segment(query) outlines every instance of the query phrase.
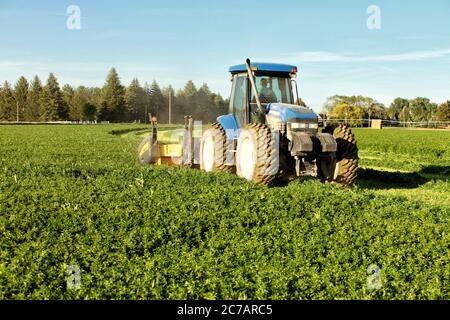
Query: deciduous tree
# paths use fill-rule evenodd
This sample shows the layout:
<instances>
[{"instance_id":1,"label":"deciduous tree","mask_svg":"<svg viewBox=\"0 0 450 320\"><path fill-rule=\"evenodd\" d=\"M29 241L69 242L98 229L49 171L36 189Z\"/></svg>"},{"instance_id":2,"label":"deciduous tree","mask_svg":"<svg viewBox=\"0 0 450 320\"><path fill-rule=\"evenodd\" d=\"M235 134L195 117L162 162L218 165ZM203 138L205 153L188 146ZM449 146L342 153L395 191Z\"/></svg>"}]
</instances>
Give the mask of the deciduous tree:
<instances>
[{"instance_id":1,"label":"deciduous tree","mask_svg":"<svg viewBox=\"0 0 450 320\"><path fill-rule=\"evenodd\" d=\"M397 97L391 104L388 110L388 114L392 120L405 121L409 121L410 115L410 104L408 99L403 99L405 98Z\"/></svg>"},{"instance_id":2,"label":"deciduous tree","mask_svg":"<svg viewBox=\"0 0 450 320\"><path fill-rule=\"evenodd\" d=\"M346 123L352 126L357 126L362 124L362 121L358 119L362 119L364 115L364 110L362 107L353 105L351 104L344 103L340 103L334 107L331 111L331 114L332 118L337 119L345 119Z\"/></svg>"},{"instance_id":3,"label":"deciduous tree","mask_svg":"<svg viewBox=\"0 0 450 320\"><path fill-rule=\"evenodd\" d=\"M439 106L436 113L436 117L438 121L450 122L450 100L449 100Z\"/></svg>"}]
</instances>

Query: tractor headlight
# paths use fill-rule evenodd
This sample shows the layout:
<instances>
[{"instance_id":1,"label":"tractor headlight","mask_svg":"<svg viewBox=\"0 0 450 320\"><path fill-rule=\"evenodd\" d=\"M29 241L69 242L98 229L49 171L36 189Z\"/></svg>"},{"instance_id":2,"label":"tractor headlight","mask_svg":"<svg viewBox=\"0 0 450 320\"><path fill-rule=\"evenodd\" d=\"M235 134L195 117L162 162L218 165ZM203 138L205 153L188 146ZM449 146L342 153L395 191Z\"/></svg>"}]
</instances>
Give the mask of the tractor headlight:
<instances>
[{"instance_id":1,"label":"tractor headlight","mask_svg":"<svg viewBox=\"0 0 450 320\"><path fill-rule=\"evenodd\" d=\"M304 123L291 123L291 129L303 129L308 127L308 124Z\"/></svg>"},{"instance_id":2,"label":"tractor headlight","mask_svg":"<svg viewBox=\"0 0 450 320\"><path fill-rule=\"evenodd\" d=\"M318 129L318 123L291 123L291 129L304 129L308 128L313 129Z\"/></svg>"}]
</instances>

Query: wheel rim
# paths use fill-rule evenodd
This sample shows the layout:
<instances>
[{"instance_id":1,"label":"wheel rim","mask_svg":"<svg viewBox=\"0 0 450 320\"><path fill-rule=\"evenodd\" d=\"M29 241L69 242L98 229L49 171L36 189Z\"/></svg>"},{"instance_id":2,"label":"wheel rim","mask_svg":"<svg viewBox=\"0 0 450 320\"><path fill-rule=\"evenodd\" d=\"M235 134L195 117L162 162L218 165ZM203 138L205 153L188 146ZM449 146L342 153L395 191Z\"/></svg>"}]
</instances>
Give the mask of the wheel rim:
<instances>
[{"instance_id":1,"label":"wheel rim","mask_svg":"<svg viewBox=\"0 0 450 320\"><path fill-rule=\"evenodd\" d=\"M205 171L209 172L213 171L214 165L214 155L215 157L214 150L214 140L212 136L208 136L205 140L204 139L202 156L203 162L203 167Z\"/></svg>"},{"instance_id":2,"label":"wheel rim","mask_svg":"<svg viewBox=\"0 0 450 320\"><path fill-rule=\"evenodd\" d=\"M335 180L337 179L339 174L340 162L337 162L335 168L333 178Z\"/></svg>"},{"instance_id":3,"label":"wheel rim","mask_svg":"<svg viewBox=\"0 0 450 320\"><path fill-rule=\"evenodd\" d=\"M254 145L252 141L248 136L241 141L239 162L240 166L240 170L242 177L248 180L252 180L253 178L255 167L255 160Z\"/></svg>"}]
</instances>

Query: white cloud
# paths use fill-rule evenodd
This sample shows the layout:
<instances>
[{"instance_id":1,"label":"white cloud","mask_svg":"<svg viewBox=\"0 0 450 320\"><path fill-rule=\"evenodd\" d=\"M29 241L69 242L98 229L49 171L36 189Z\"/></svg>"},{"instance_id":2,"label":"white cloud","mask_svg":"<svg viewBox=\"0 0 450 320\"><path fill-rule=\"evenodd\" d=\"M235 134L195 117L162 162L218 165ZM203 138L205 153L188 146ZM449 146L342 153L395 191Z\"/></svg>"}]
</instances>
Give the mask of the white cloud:
<instances>
[{"instance_id":1,"label":"white cloud","mask_svg":"<svg viewBox=\"0 0 450 320\"><path fill-rule=\"evenodd\" d=\"M56 74L59 72L69 71L84 72L107 72L114 66L118 71L129 72L144 71L149 72L153 72L157 71L161 72L166 70L165 67L133 64L119 62L113 63L83 63L79 62L71 63L36 62L26 61L10 61L6 60L2 61L0 59L0 69L16 70L18 72L28 71L32 70L41 71L52 72Z\"/></svg>"},{"instance_id":2,"label":"white cloud","mask_svg":"<svg viewBox=\"0 0 450 320\"><path fill-rule=\"evenodd\" d=\"M450 55L450 48L445 49L432 50L418 51L414 51L396 54L384 55L370 55L366 56L346 55L330 52L321 51L307 52L302 52L288 55L291 62L293 61L304 62L388 62L409 61L413 61L433 59L445 57Z\"/></svg>"},{"instance_id":3,"label":"white cloud","mask_svg":"<svg viewBox=\"0 0 450 320\"><path fill-rule=\"evenodd\" d=\"M12 69L16 68L23 67L26 65L26 62L22 62L6 61L0 61L0 68L3 69Z\"/></svg>"}]
</instances>

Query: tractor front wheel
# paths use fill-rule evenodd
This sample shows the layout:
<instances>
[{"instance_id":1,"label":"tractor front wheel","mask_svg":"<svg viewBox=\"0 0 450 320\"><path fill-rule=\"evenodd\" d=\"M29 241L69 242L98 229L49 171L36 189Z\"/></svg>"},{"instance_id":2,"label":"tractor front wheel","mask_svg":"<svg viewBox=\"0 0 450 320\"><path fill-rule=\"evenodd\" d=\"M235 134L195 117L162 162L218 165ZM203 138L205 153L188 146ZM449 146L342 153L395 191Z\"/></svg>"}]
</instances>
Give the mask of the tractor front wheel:
<instances>
[{"instance_id":1,"label":"tractor front wheel","mask_svg":"<svg viewBox=\"0 0 450 320\"><path fill-rule=\"evenodd\" d=\"M257 184L270 185L274 180L279 170L279 160L276 140L271 131L266 125L257 123L252 123L241 129L237 143L236 158L236 168L238 176L242 177Z\"/></svg>"}]
</instances>

